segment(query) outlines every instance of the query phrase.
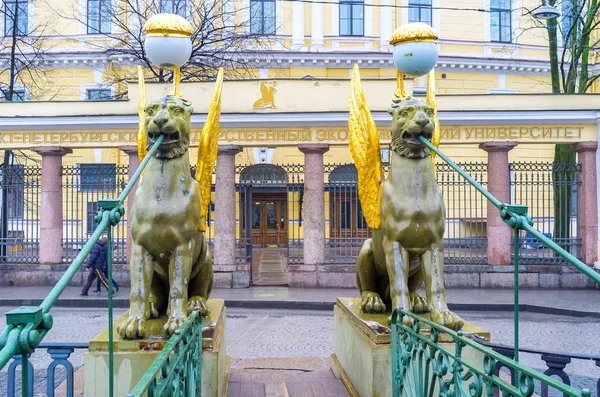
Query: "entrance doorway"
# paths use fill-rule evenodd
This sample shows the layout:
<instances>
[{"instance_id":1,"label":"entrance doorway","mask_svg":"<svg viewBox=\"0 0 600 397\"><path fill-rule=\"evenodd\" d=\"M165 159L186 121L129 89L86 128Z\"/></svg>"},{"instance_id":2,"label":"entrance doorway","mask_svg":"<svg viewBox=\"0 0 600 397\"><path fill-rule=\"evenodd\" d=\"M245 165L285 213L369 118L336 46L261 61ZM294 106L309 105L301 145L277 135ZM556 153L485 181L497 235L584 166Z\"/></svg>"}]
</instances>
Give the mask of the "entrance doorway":
<instances>
[{"instance_id":1,"label":"entrance doorway","mask_svg":"<svg viewBox=\"0 0 600 397\"><path fill-rule=\"evenodd\" d=\"M285 193L273 193L269 194L253 193L252 197L251 214L252 236L253 247L269 248L284 247L287 245L287 201Z\"/></svg>"}]
</instances>

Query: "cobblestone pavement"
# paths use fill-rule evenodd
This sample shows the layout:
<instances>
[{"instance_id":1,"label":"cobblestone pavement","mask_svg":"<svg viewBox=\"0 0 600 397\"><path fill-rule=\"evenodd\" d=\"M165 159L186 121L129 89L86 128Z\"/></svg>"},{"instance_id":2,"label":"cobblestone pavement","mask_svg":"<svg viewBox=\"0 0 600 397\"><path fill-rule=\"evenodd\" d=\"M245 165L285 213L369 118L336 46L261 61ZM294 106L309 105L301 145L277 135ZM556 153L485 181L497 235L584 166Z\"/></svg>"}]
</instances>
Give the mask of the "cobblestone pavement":
<instances>
[{"instance_id":1,"label":"cobblestone pavement","mask_svg":"<svg viewBox=\"0 0 600 397\"><path fill-rule=\"evenodd\" d=\"M313 395L320 395L316 390L337 387L325 375L329 365L327 360L333 351L333 314L328 311L290 311L229 308L227 320L227 349L230 356L232 373L249 373L250 377L238 378L239 383L249 379L264 385L265 395L279 396L277 380L294 379L297 375L303 377L305 383L309 383L310 373L314 373ZM520 345L524 347L576 353L600 354L600 318L578 318L521 312ZM105 309L77 309L55 308L53 329L46 337L44 342L86 342L107 326L107 314ZM513 345L513 329L512 314L505 312L459 312L461 316L471 322L491 331L493 342ZM584 385L595 390L594 384L600 377L600 369L591 361L575 360L565 368L577 386ZM36 377L36 396L45 395L45 369L50 362L45 350L34 353L32 360L38 373ZM522 355L521 360L524 364L537 368L543 368L544 362L532 355ZM83 364L83 351L77 351L69 359L77 369ZM6 396L6 367L0 374L0 396ZM0 330L5 328L5 317L0 316ZM125 311L119 308L114 313L115 319ZM0 313L5 313L9 308L0 307ZM288 391L290 396L295 393Z\"/></svg>"}]
</instances>

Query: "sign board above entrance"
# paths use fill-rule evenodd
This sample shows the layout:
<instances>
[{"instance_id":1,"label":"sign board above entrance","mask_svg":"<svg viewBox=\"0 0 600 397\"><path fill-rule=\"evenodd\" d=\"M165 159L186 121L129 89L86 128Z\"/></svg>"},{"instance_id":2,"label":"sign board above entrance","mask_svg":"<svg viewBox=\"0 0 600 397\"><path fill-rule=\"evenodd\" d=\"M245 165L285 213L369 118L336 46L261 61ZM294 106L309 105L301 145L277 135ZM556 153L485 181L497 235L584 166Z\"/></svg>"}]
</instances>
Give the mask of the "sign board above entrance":
<instances>
[{"instance_id":1,"label":"sign board above entrance","mask_svg":"<svg viewBox=\"0 0 600 397\"><path fill-rule=\"evenodd\" d=\"M596 125L580 124L582 125L524 125L480 126L476 125L460 126L442 126L442 144L475 144L490 141L511 141L535 143L566 143L596 140ZM17 131L0 133L0 145L6 149L28 148L39 146L63 146L72 148L115 147L136 143L136 130L98 130L96 131ZM346 146L348 142L348 129L344 127L315 127L309 128L286 128L223 128L220 133L219 141L223 144L238 144L244 146L294 146L300 143L328 143L332 145ZM382 145L390 142L390 129L386 127L379 130ZM191 146L197 146L201 129L192 130Z\"/></svg>"}]
</instances>

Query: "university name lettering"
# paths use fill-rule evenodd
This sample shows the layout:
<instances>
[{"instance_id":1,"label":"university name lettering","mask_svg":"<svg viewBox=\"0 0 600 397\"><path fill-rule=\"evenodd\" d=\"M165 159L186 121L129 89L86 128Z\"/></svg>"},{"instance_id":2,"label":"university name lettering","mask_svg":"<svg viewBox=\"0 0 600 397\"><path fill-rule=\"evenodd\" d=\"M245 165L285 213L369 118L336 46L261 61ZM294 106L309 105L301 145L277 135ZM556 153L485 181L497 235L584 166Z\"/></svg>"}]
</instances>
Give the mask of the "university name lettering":
<instances>
[{"instance_id":1,"label":"university name lettering","mask_svg":"<svg viewBox=\"0 0 600 397\"><path fill-rule=\"evenodd\" d=\"M449 126L442 128L442 141L480 142L488 139L507 140L559 140L574 141L590 134L586 126ZM88 146L95 146L99 144L118 145L136 143L137 131L38 131L26 132L16 131L0 133L0 145L12 145L17 147L43 145ZM322 142L347 144L349 137L349 132L347 128L293 128L271 129L221 129L218 140L223 143L252 143L271 142L283 144L293 144L305 142ZM391 138L390 128L383 127L378 130L379 136L382 143L388 143ZM200 141L201 129L196 129L191 132L191 144L195 146Z\"/></svg>"},{"instance_id":2,"label":"university name lettering","mask_svg":"<svg viewBox=\"0 0 600 397\"><path fill-rule=\"evenodd\" d=\"M219 139L221 141L233 142L248 141L268 141L291 142L347 142L349 139L349 131L345 128L324 128L310 129L291 129L243 130L225 129L220 132ZM390 140L390 129L379 129L380 140ZM198 142L200 131L194 131L192 142Z\"/></svg>"},{"instance_id":3,"label":"university name lettering","mask_svg":"<svg viewBox=\"0 0 600 397\"><path fill-rule=\"evenodd\" d=\"M98 143L128 143L135 142L136 138L136 132L124 131L93 131L89 132L24 132L0 133L0 144L30 144L34 145L43 144L75 144Z\"/></svg>"},{"instance_id":4,"label":"university name lettering","mask_svg":"<svg viewBox=\"0 0 600 397\"><path fill-rule=\"evenodd\" d=\"M578 126L566 127L568 126L533 126L511 127L503 127L497 126L495 127L442 127L442 141L447 140L471 140L494 139L578 139L582 137L584 127Z\"/></svg>"}]
</instances>

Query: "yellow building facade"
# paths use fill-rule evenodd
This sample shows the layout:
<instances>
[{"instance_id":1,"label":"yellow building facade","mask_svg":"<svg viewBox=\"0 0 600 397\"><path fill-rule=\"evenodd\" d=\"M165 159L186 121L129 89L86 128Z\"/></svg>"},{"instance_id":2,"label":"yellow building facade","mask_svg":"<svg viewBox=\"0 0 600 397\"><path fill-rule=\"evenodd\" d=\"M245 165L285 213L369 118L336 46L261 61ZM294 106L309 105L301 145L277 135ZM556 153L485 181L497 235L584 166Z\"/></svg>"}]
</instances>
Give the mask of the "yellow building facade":
<instances>
[{"instance_id":1,"label":"yellow building facade","mask_svg":"<svg viewBox=\"0 0 600 397\"><path fill-rule=\"evenodd\" d=\"M233 257L214 258L221 285L236 285L236 274L249 274L253 283L260 279L259 265L264 251L273 248L281 249L282 269L290 285L353 286L353 262L363 239L369 236L356 195L356 178L348 145L347 118L350 74L354 63L360 66L366 97L380 132L383 160L389 159L390 117L387 112L397 82L388 39L396 26L417 20L431 24L439 34L440 57L436 66L436 86L443 151L487 185L490 171L486 166L494 144L506 145L506 166L511 168L507 201L527 203L537 226L548 235L554 233L553 176L552 160L556 143L597 142L599 102L593 85L589 95L551 96L546 30L524 11L537 6L537 1L350 0L346 1L248 0L216 4L214 9L232 11L239 31L269 37L260 44L250 43L234 53L238 63L249 65L239 78L224 81L220 144L234 155L236 212L233 227L237 247ZM63 263L73 259L93 227L94 201L118 193L134 163L139 95L135 69L140 60L110 43L123 35L139 32L141 24L126 11L119 21L101 15L123 4L117 1L68 0L48 2L30 1L21 9L20 34L42 32L43 54L36 66L39 73L22 73L15 88L17 102L0 104L0 148L14 150L22 164L42 167L46 148L62 148L62 226L58 229L60 253L42 260L40 222L41 204L27 207L27 201L39 203L39 196L14 200L14 215L9 225L13 237L9 248L19 262ZM507 259L490 259L487 204L439 163L438 174L447 205L447 254L455 264L504 265ZM304 198L309 145L322 146L323 214L323 254L320 260L307 259L304 241L306 233ZM212 93L213 82L182 83L182 93L194 103L191 163L195 165L195 149ZM583 176L580 168L562 172L572 190L569 215L571 252L584 257L579 227L578 192ZM195 21L194 2L155 0L150 11L172 11ZM525 242L523 249L531 264L555 262L550 253ZM147 84L146 101L167 94L171 88L168 84ZM119 261L127 262L126 221L118 233ZM425 78L406 81L409 92L424 99ZM214 224L220 200L214 192L209 238L216 238ZM11 22L4 19L5 49L10 47ZM32 176L31 192L41 189L41 171ZM2 60L1 84L8 82L7 61ZM476 286L498 286L498 280L485 284L481 275ZM596 71L596 59L592 57L590 71ZM586 253L586 262L596 260Z\"/></svg>"}]
</instances>

